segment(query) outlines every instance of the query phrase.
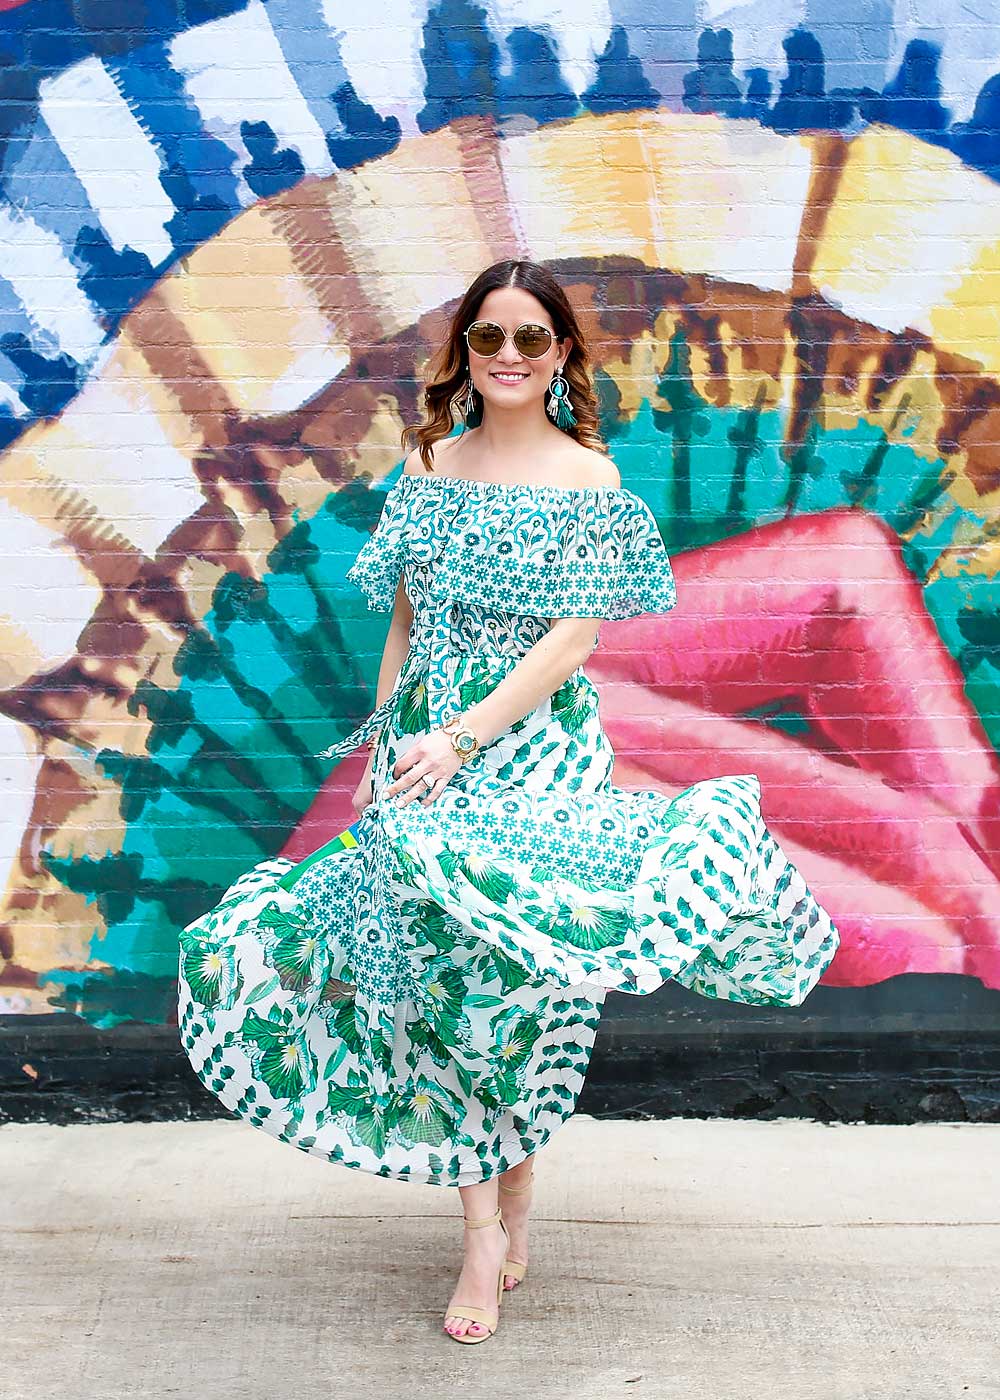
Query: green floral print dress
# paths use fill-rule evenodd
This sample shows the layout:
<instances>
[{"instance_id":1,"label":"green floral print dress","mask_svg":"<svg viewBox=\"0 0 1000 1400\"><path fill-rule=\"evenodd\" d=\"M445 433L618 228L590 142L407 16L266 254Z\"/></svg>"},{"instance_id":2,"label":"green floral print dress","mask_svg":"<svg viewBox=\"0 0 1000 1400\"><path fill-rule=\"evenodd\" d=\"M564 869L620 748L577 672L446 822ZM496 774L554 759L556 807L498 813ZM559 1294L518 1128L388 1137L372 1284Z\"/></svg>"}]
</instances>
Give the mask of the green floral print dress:
<instances>
[{"instance_id":1,"label":"green floral print dress","mask_svg":"<svg viewBox=\"0 0 1000 1400\"><path fill-rule=\"evenodd\" d=\"M389 1178L460 1187L490 1178L535 1152L573 1111L584 1080L606 992L648 995L670 978L707 997L757 1004L799 1005L831 962L840 936L761 819L759 778L751 772L696 782L674 797L612 785L613 751L599 718L598 693L583 668L463 765L431 804L383 797L397 759L430 727L487 695L561 615L615 619L674 608L676 583L663 542L646 502L626 488L555 488L403 473L386 494L379 523L347 572L375 611L389 612L401 576L413 608L409 650L391 695L325 756L344 757L374 732L373 800L353 826L301 863L268 859L240 877L217 906L181 932L178 1022L183 1045L203 1084L245 1121L306 1152Z\"/></svg>"}]
</instances>

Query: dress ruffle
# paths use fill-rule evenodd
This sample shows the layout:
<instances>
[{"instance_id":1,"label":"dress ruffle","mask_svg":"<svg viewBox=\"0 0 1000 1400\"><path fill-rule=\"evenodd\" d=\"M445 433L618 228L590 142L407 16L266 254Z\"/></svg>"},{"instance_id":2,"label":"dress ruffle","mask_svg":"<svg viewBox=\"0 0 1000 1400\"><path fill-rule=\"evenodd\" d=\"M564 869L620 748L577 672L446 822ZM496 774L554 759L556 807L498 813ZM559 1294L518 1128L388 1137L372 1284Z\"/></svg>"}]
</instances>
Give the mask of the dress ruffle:
<instances>
[{"instance_id":1,"label":"dress ruffle","mask_svg":"<svg viewBox=\"0 0 1000 1400\"><path fill-rule=\"evenodd\" d=\"M645 996L670 979L711 998L763 1005L800 1006L828 964L839 940L830 919L815 901L761 818L759 779L751 773L701 781L674 797L615 789L579 802L567 794L520 794L511 821L517 842L500 843L485 831L478 840L431 805L382 803L379 818L395 858L395 898L421 897L445 912L469 934L498 948L531 978L557 985L585 984ZM607 829L632 831L633 857L629 874L615 885L598 877ZM542 828L563 823L573 830L578 856L553 861L516 853L538 851Z\"/></svg>"},{"instance_id":2,"label":"dress ruffle","mask_svg":"<svg viewBox=\"0 0 1000 1400\"><path fill-rule=\"evenodd\" d=\"M390 611L402 570L408 560L432 565L429 590L432 599L478 605L531 616L622 619L648 611L666 612L676 604L676 590L669 557L651 511L641 497L624 488L551 488L471 481L461 478L403 473L387 492L379 523L346 575L362 591L374 611Z\"/></svg>"},{"instance_id":3,"label":"dress ruffle","mask_svg":"<svg viewBox=\"0 0 1000 1400\"><path fill-rule=\"evenodd\" d=\"M239 879L216 908L181 934L181 1035L201 1079L231 1110L286 1142L382 1174L463 1185L482 1178L485 1139L508 1165L544 1138L576 1102L606 991L648 995L670 978L707 997L758 1005L800 1006L839 946L838 933L762 820L757 776L740 774L697 782L673 798L612 788L574 798L565 792L509 789L500 797L476 802L485 819L478 833L459 803L425 806L376 797L357 826L297 866L280 859L262 863ZM629 854L609 879L608 832L627 832ZM434 1155L443 1146L450 1152L448 1166Z\"/></svg>"}]
</instances>

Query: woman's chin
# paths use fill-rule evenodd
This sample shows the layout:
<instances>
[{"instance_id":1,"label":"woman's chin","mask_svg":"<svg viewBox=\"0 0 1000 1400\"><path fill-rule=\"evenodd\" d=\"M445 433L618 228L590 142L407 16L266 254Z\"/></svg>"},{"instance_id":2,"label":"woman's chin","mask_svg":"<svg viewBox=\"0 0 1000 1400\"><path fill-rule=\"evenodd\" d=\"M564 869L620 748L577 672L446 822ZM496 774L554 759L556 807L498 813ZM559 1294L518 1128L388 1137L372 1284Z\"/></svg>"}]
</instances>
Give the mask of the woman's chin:
<instances>
[{"instance_id":1,"label":"woman's chin","mask_svg":"<svg viewBox=\"0 0 1000 1400\"><path fill-rule=\"evenodd\" d=\"M537 396L533 394L529 395L521 391L500 391L488 392L483 397L485 403L502 410L529 408L536 400Z\"/></svg>"}]
</instances>

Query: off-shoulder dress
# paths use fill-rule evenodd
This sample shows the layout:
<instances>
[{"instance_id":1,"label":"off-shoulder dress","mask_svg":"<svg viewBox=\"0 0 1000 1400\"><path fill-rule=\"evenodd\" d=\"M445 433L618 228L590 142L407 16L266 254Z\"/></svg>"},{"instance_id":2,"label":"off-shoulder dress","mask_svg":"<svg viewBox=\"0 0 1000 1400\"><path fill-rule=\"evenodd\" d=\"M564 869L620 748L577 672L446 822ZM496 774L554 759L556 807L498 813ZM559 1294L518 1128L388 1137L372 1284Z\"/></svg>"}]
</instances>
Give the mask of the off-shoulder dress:
<instances>
[{"instance_id":1,"label":"off-shoulder dress","mask_svg":"<svg viewBox=\"0 0 1000 1400\"><path fill-rule=\"evenodd\" d=\"M432 804L383 797L395 760L430 727L490 693L558 616L616 619L671 610L677 601L673 571L654 517L643 499L625 487L560 488L403 473L386 494L379 522L347 572L375 611L390 611L400 576L413 607L410 648L391 695L327 753L341 758L374 732L373 799L351 830L296 865L282 858L267 859L240 877L217 905L180 934L178 1014L182 1043L201 1081L234 1113L285 1142L338 1163L395 1179L460 1187L491 1177L533 1153L573 1111L582 1087L607 990L645 996L671 979L704 996L754 1004L800 1005L834 957L840 935L762 819L759 778L751 772L698 781L674 797L613 786L614 753L600 721L598 692L583 668L463 765Z\"/></svg>"}]
</instances>

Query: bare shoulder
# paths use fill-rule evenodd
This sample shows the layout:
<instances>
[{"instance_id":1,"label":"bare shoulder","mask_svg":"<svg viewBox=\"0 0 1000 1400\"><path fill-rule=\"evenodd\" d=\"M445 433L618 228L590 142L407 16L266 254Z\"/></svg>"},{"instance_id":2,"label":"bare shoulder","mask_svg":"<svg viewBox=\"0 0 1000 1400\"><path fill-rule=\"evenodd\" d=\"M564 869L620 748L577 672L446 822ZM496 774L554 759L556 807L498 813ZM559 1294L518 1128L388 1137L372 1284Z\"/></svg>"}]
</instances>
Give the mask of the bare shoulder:
<instances>
[{"instance_id":1,"label":"bare shoulder","mask_svg":"<svg viewBox=\"0 0 1000 1400\"><path fill-rule=\"evenodd\" d=\"M405 459L403 469L405 474L421 476L426 476L427 472L417 447L410 452ZM453 440L449 438L440 438L429 447L433 467L438 468L447 455Z\"/></svg>"},{"instance_id":2,"label":"bare shoulder","mask_svg":"<svg viewBox=\"0 0 1000 1400\"><path fill-rule=\"evenodd\" d=\"M421 475L427 473L419 453L419 448L415 447L406 457L404 462L403 469L404 474L413 475Z\"/></svg>"},{"instance_id":3,"label":"bare shoulder","mask_svg":"<svg viewBox=\"0 0 1000 1400\"><path fill-rule=\"evenodd\" d=\"M619 470L609 456L594 449L579 446L567 465L572 475L574 485L586 488L595 488L599 487L620 488L621 482Z\"/></svg>"}]
</instances>

